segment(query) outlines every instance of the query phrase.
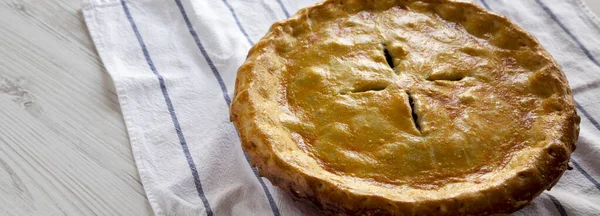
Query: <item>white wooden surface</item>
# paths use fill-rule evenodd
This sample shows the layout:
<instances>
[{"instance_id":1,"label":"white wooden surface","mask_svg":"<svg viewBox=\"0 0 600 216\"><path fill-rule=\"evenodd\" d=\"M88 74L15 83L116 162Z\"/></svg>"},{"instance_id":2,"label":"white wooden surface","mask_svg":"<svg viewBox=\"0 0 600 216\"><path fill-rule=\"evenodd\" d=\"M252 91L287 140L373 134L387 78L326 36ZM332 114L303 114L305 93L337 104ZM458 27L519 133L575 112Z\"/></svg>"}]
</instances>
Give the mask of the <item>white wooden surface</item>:
<instances>
[{"instance_id":1,"label":"white wooden surface","mask_svg":"<svg viewBox=\"0 0 600 216\"><path fill-rule=\"evenodd\" d=\"M0 215L148 215L152 213L140 182L131 152L126 131L123 123L114 89L97 55L86 29L80 9L80 0L0 0Z\"/></svg>"},{"instance_id":2,"label":"white wooden surface","mask_svg":"<svg viewBox=\"0 0 600 216\"><path fill-rule=\"evenodd\" d=\"M80 10L80 0L0 0L0 215L148 215L152 213L140 182L133 159L114 88L104 70L86 30ZM593 11L600 14L600 0L585 0Z\"/></svg>"}]
</instances>

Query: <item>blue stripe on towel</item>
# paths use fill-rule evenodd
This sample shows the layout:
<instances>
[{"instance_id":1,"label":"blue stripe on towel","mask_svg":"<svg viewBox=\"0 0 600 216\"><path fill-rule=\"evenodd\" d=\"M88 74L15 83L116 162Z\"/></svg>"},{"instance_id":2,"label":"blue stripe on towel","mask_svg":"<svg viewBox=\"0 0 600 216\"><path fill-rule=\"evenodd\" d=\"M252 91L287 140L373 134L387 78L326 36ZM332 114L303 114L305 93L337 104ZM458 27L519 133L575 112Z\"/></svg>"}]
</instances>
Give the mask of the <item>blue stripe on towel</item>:
<instances>
[{"instance_id":1,"label":"blue stripe on towel","mask_svg":"<svg viewBox=\"0 0 600 216\"><path fill-rule=\"evenodd\" d=\"M600 125L579 103L575 102L575 103L577 107L581 112L584 116L586 118L595 126L598 131L600 131Z\"/></svg>"},{"instance_id":2,"label":"blue stripe on towel","mask_svg":"<svg viewBox=\"0 0 600 216\"><path fill-rule=\"evenodd\" d=\"M229 108L231 102L231 98L229 97L227 89L219 72L208 54L196 32L193 27L183 5L180 0L175 0L176 3L192 36L195 42L201 53L207 62L212 72L217 80L219 84L224 98ZM253 167L251 168L262 187L264 191L267 198L272 211L275 216L280 216L279 210L271 194L266 185L262 179L258 174L258 171ZM244 152L247 162L250 164L249 156ZM237 25L240 27L242 25Z\"/></svg>"},{"instance_id":3,"label":"blue stripe on towel","mask_svg":"<svg viewBox=\"0 0 600 216\"><path fill-rule=\"evenodd\" d=\"M582 173L587 179L595 185L598 190L600 190L600 183L597 181L588 173L573 159L571 161L576 169Z\"/></svg>"},{"instance_id":4,"label":"blue stripe on towel","mask_svg":"<svg viewBox=\"0 0 600 216\"><path fill-rule=\"evenodd\" d=\"M277 2L280 6L286 17L287 18L291 17L290 16L290 15L285 6L281 0L276 0Z\"/></svg>"},{"instance_id":5,"label":"blue stripe on towel","mask_svg":"<svg viewBox=\"0 0 600 216\"><path fill-rule=\"evenodd\" d=\"M594 58L592 54L590 52L571 31L566 28L566 27L552 11L543 3L539 0L535 0L548 15L557 23L570 38L574 40L587 57L596 65L600 68L600 62Z\"/></svg>"},{"instance_id":6,"label":"blue stripe on towel","mask_svg":"<svg viewBox=\"0 0 600 216\"><path fill-rule=\"evenodd\" d=\"M558 211L561 216L567 216L566 210L564 208L560 202L560 201L550 194L548 193L544 193L547 195L557 208Z\"/></svg>"},{"instance_id":7,"label":"blue stripe on towel","mask_svg":"<svg viewBox=\"0 0 600 216\"><path fill-rule=\"evenodd\" d=\"M213 214L212 210L204 193L195 164L191 156L181 128L180 126L175 112L163 78L161 74L159 74L150 56L144 41L134 21L126 3L125 0L121 0L121 4L126 15L132 27L132 29L139 43L147 63L153 73L158 79L161 90L169 112L175 128L177 134L183 151L192 174L195 186L200 198L202 201L206 210L207 216L212 216Z\"/></svg>"},{"instance_id":8,"label":"blue stripe on towel","mask_svg":"<svg viewBox=\"0 0 600 216\"><path fill-rule=\"evenodd\" d=\"M487 9L491 11L491 8L490 7L485 0L480 0L483 6Z\"/></svg>"},{"instance_id":9,"label":"blue stripe on towel","mask_svg":"<svg viewBox=\"0 0 600 216\"><path fill-rule=\"evenodd\" d=\"M254 45L254 44L245 30L242 26L240 21L232 6L231 6L227 0L223 0L223 1L228 8L232 15L235 20L236 24L249 43L250 45Z\"/></svg>"}]
</instances>

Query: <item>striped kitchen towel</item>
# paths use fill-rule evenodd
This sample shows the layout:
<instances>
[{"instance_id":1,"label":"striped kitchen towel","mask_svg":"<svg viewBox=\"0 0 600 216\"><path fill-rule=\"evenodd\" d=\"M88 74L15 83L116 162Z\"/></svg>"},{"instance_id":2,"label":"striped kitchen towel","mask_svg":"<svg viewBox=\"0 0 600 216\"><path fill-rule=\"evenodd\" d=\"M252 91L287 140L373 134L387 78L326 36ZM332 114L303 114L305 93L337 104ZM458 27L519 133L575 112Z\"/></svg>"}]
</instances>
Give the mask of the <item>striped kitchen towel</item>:
<instances>
[{"instance_id":1,"label":"striped kitchen towel","mask_svg":"<svg viewBox=\"0 0 600 216\"><path fill-rule=\"evenodd\" d=\"M250 166L248 157L243 153L236 130L229 120L228 110L231 100L237 68L242 64L250 47L262 37L273 22L284 19L301 8L314 4L317 0L84 0L83 11L88 28L103 62L114 83L130 138L133 153L147 197L156 215L314 215L318 213L308 205L296 202L267 180L258 176L257 171ZM580 0L475 0L477 4L510 18L534 34L558 61L566 73L573 88L578 109L582 117L580 138L571 161L574 169L567 172L552 190L544 193L515 215L600 215L600 102L600 22Z\"/></svg>"}]
</instances>

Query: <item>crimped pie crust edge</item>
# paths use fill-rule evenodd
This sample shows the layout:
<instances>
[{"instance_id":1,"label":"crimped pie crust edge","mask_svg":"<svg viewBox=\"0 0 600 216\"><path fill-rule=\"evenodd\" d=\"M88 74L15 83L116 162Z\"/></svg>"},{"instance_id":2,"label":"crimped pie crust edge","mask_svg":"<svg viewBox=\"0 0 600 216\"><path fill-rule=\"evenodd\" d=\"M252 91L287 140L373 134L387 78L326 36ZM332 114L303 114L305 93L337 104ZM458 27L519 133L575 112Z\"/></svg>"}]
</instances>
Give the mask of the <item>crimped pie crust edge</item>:
<instances>
[{"instance_id":1,"label":"crimped pie crust edge","mask_svg":"<svg viewBox=\"0 0 600 216\"><path fill-rule=\"evenodd\" d=\"M339 7L329 7L329 4L338 4L340 0L328 0L301 10L289 19L275 23L268 32L249 52L246 62L239 69L236 81L235 95L231 107L231 119L238 129L244 150L250 157L253 165L257 167L261 175L266 177L273 183L296 197L308 199L317 205L322 210L331 214L352 215L394 214L401 215L483 215L491 213L509 213L521 208L546 189L552 186L567 169L570 155L574 151L579 129L580 118L577 114L571 92L564 74L547 51L541 47L535 38L505 17L493 13L471 3L462 1L442 0L422 1L449 4L460 7L472 7L479 12L487 14L493 22L501 23L520 36L532 39L540 53L551 62L545 73L552 73L559 81L559 86L565 93L561 95L552 95L560 102L564 118L557 120L560 124L556 133L559 137L555 141L532 153L535 160L535 164L504 178L502 184L490 185L479 190L436 199L424 200L400 200L378 195L377 191L369 193L354 191L349 186L330 181L307 170L300 169L276 153L273 149L274 145L279 145L283 139L279 139L277 119L273 119L263 105L281 90L276 88L266 89L254 86L253 82L271 82L275 87L277 80L263 68L256 69L253 61L273 55L282 32L291 31L306 19L311 12L331 8L343 9ZM355 0L343 2L346 4L376 4L367 0ZM392 1L401 4L416 1Z\"/></svg>"}]
</instances>

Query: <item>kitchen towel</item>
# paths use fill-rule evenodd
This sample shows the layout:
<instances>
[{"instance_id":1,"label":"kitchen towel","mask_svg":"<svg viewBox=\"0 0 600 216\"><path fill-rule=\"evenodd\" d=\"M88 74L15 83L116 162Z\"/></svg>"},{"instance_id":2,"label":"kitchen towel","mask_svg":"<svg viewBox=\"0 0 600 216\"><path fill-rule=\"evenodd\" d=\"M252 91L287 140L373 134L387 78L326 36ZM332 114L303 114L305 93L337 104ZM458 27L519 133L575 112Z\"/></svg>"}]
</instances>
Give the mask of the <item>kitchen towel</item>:
<instances>
[{"instance_id":1,"label":"kitchen towel","mask_svg":"<svg viewBox=\"0 0 600 216\"><path fill-rule=\"evenodd\" d=\"M236 129L229 121L228 109L231 101L237 69L243 62L248 51L266 32L272 23L286 18L301 8L314 4L317 0L84 0L82 11L90 33L107 71L113 79L128 132L134 156L147 197L156 215L319 215L311 206L295 201L264 178L259 177L242 150ZM571 161L574 170L567 171L555 187L544 193L514 215L600 215L600 87L600 22L580 0L475 0L476 4L507 16L535 35L560 63L571 84L582 120L580 137Z\"/></svg>"}]
</instances>

